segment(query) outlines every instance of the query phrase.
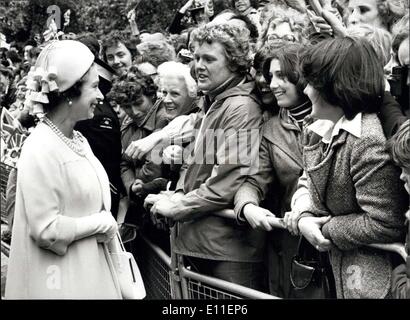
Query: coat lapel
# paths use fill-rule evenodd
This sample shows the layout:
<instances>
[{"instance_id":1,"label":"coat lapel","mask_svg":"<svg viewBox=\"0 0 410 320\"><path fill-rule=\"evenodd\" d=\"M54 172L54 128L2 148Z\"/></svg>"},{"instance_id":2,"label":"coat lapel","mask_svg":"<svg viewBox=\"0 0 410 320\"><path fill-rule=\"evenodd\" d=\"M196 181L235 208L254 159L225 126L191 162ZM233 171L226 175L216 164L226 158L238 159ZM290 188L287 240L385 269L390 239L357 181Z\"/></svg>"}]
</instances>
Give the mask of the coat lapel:
<instances>
[{"instance_id":1,"label":"coat lapel","mask_svg":"<svg viewBox=\"0 0 410 320\"><path fill-rule=\"evenodd\" d=\"M326 193L328 182L333 174L338 173L334 171L333 164L336 160L335 157L335 153L339 147L345 143L347 136L347 132L343 131L333 142L326 152L323 149L323 142L319 142L312 146L308 146L304 147L303 155L306 168L307 174L311 182L313 194L312 195L322 204L323 208L327 210L326 201Z\"/></svg>"},{"instance_id":2,"label":"coat lapel","mask_svg":"<svg viewBox=\"0 0 410 320\"><path fill-rule=\"evenodd\" d=\"M102 194L103 206L103 210L111 211L111 200L110 187L109 189L110 183L108 177L102 166L95 157L92 152L91 149L89 149L86 156L88 160L94 169L96 173L100 186Z\"/></svg>"}]
</instances>

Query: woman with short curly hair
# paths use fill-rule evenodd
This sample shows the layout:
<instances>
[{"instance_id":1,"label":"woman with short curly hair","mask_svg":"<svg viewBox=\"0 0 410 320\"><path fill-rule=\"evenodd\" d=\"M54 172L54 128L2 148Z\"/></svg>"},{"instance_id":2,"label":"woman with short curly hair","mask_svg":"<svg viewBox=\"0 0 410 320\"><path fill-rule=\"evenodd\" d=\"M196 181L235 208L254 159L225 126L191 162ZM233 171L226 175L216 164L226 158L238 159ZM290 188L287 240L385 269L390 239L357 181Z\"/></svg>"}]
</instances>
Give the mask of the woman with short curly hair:
<instances>
[{"instance_id":1,"label":"woman with short curly hair","mask_svg":"<svg viewBox=\"0 0 410 320\"><path fill-rule=\"evenodd\" d=\"M252 61L249 51L249 32L248 30L227 24L221 24L219 25L205 26L192 34L192 42L201 44L206 43L210 44L214 42L218 42L223 46L228 62L228 68L244 76L249 71Z\"/></svg>"}]
</instances>

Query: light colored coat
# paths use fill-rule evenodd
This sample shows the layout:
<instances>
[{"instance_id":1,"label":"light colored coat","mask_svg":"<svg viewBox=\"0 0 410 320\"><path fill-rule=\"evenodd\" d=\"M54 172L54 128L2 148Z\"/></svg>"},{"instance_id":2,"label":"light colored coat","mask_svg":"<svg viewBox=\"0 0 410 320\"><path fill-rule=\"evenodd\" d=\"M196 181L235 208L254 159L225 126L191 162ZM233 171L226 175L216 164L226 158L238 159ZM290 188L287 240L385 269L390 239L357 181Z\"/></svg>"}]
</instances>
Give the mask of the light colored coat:
<instances>
[{"instance_id":1,"label":"light colored coat","mask_svg":"<svg viewBox=\"0 0 410 320\"><path fill-rule=\"evenodd\" d=\"M103 244L97 243L96 235L74 241L76 230L75 219L100 212L104 208L110 208L110 195L108 178L102 166L86 142L87 152L86 157L81 157L69 148L47 125L40 123L24 144L18 167L17 190L16 198L15 217L12 233L12 239L5 294L7 299L112 299L121 298L117 279L112 272L112 262Z\"/></svg>"}]
</instances>

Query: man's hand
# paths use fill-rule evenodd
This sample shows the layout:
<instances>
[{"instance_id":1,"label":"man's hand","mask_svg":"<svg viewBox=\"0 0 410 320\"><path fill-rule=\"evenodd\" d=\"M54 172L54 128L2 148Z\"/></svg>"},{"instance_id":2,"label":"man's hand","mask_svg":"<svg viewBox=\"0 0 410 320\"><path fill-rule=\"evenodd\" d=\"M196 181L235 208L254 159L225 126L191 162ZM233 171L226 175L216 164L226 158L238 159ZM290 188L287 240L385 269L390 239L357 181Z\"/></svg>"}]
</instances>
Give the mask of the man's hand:
<instances>
[{"instance_id":1,"label":"man's hand","mask_svg":"<svg viewBox=\"0 0 410 320\"><path fill-rule=\"evenodd\" d=\"M158 194L148 194L144 201L144 206L147 211L149 211L151 206L155 204L158 201L163 198L170 199L174 196L175 193L172 191L162 191Z\"/></svg>"},{"instance_id":2,"label":"man's hand","mask_svg":"<svg viewBox=\"0 0 410 320\"><path fill-rule=\"evenodd\" d=\"M273 213L268 210L255 205L250 203L250 204L245 205L243 209L243 213L246 219L253 229L260 229L268 231L272 231L272 227L269 222L268 217L276 217Z\"/></svg>"},{"instance_id":3,"label":"man's hand","mask_svg":"<svg viewBox=\"0 0 410 320\"><path fill-rule=\"evenodd\" d=\"M185 195L183 191L177 191L179 192L174 192L170 195L170 199L175 202L176 202L180 201L183 196L184 198L184 194Z\"/></svg>"},{"instance_id":4,"label":"man's hand","mask_svg":"<svg viewBox=\"0 0 410 320\"><path fill-rule=\"evenodd\" d=\"M161 194L148 194L144 201L144 208L148 211L150 211L151 207L158 201L162 198L166 197L167 199L168 197L168 195L166 195L159 193Z\"/></svg>"},{"instance_id":5,"label":"man's hand","mask_svg":"<svg viewBox=\"0 0 410 320\"><path fill-rule=\"evenodd\" d=\"M150 211L154 216L160 215L172 219L177 213L177 206L175 202L173 201L168 197L162 197L153 204Z\"/></svg>"},{"instance_id":6,"label":"man's hand","mask_svg":"<svg viewBox=\"0 0 410 320\"><path fill-rule=\"evenodd\" d=\"M317 250L322 252L330 250L333 246L332 242L324 237L321 231L321 227L331 219L331 215L326 217L302 217L299 221L298 226L300 231L303 235Z\"/></svg>"}]
</instances>

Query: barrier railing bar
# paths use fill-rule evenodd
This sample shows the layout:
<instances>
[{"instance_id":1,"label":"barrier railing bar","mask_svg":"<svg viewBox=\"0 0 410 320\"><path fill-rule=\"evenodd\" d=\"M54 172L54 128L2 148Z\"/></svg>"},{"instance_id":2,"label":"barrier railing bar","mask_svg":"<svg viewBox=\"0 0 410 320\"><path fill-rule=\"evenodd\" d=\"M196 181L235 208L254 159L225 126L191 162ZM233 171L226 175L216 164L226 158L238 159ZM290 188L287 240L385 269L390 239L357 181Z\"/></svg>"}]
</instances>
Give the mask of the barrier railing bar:
<instances>
[{"instance_id":1,"label":"barrier railing bar","mask_svg":"<svg viewBox=\"0 0 410 320\"><path fill-rule=\"evenodd\" d=\"M366 246L396 253L401 256L405 261L407 257L407 253L405 247L403 243L373 243ZM215 213L215 215L226 218L233 219L237 219L233 209L225 209ZM282 218L275 218L269 217L270 223L273 227L284 229L286 228Z\"/></svg>"},{"instance_id":2,"label":"barrier railing bar","mask_svg":"<svg viewBox=\"0 0 410 320\"><path fill-rule=\"evenodd\" d=\"M180 271L182 266L182 268L184 268L183 259L183 257L179 255L177 255L179 269L178 269L180 277L181 283L182 298L185 299L189 299L188 281L187 281L186 277L184 277Z\"/></svg>"},{"instance_id":3,"label":"barrier railing bar","mask_svg":"<svg viewBox=\"0 0 410 320\"><path fill-rule=\"evenodd\" d=\"M145 237L146 236L141 235L141 239L155 252L162 261L170 267L171 267L171 258L161 249L157 246L156 246Z\"/></svg>"},{"instance_id":4,"label":"barrier railing bar","mask_svg":"<svg viewBox=\"0 0 410 320\"><path fill-rule=\"evenodd\" d=\"M218 288L223 290L227 290L232 293L242 296L247 297L254 299L280 299L280 298L249 288L233 283L220 279L200 274L189 270L181 265L179 270L181 277L186 277Z\"/></svg>"},{"instance_id":5,"label":"barrier railing bar","mask_svg":"<svg viewBox=\"0 0 410 320\"><path fill-rule=\"evenodd\" d=\"M172 298L177 299L182 299L183 295L181 285L181 278L179 272L179 265L178 256L172 249L171 252L171 281L170 285L171 289L171 294ZM170 240L171 246L175 243L176 233L176 226L175 226L170 229Z\"/></svg>"}]
</instances>

